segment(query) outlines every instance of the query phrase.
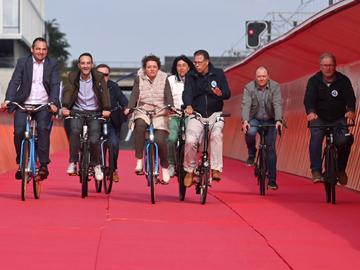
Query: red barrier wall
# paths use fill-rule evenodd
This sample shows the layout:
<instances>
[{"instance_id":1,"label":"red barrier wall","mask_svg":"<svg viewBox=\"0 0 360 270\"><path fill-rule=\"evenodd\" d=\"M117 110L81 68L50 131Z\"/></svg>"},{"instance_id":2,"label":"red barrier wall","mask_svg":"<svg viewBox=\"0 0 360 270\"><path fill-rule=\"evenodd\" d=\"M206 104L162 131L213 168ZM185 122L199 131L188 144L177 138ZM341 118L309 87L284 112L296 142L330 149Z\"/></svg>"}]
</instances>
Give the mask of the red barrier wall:
<instances>
[{"instance_id":1,"label":"red barrier wall","mask_svg":"<svg viewBox=\"0 0 360 270\"><path fill-rule=\"evenodd\" d=\"M254 78L255 68L260 65L264 65L268 67L272 79L280 82L282 91L284 116L288 128L284 130L282 137L277 141L278 163L278 170L304 176L310 176L308 148L310 135L308 130L303 102L304 94L308 78L319 69L319 55L325 51L335 52L338 62L338 70L350 77L357 97L357 125L352 129L355 139L347 170L349 177L348 187L353 189L360 190L360 156L359 152L360 146L359 104L360 92L360 42L360 34L358 30L360 23L360 1L345 1L337 6L309 21L285 38L270 44L249 57L239 64L228 69L226 73L232 91L235 95L225 105L225 111L231 113L232 117L227 119L224 131L224 155L235 159L246 160L247 156L247 150L241 128L241 104L243 88L246 83ZM340 30L336 34L324 35L329 29ZM344 31L340 31L341 26L348 26ZM349 46L353 46L349 51ZM313 39L317 42L312 43Z\"/></svg>"},{"instance_id":2,"label":"red barrier wall","mask_svg":"<svg viewBox=\"0 0 360 270\"><path fill-rule=\"evenodd\" d=\"M6 113L0 113L0 136L1 140L0 145L0 173L13 169L17 168L15 160L16 157L15 150L13 143L13 116ZM50 152L54 153L58 151L64 150L68 148L68 144L64 129L62 125L62 121L58 120L54 120L54 123L52 128L50 146Z\"/></svg>"}]
</instances>

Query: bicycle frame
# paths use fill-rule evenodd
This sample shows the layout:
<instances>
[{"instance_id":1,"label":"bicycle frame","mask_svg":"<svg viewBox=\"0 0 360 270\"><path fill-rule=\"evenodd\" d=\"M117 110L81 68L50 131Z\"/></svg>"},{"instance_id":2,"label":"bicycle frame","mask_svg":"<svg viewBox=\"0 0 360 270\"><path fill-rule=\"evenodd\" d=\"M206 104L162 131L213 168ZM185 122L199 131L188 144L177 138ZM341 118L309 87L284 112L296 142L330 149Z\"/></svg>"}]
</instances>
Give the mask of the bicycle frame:
<instances>
[{"instance_id":1,"label":"bicycle frame","mask_svg":"<svg viewBox=\"0 0 360 270\"><path fill-rule=\"evenodd\" d=\"M149 135L147 140L146 141L144 149L145 151L145 156L146 168L150 168L150 160L148 157L150 153L150 146L153 145L155 150L154 154L155 154L154 166L152 174L157 177L159 174L159 157L158 146L156 142L155 141L155 130L153 125L152 114L149 114L150 121L149 130ZM150 186L150 180L151 179L147 178L148 182L148 186ZM149 174L148 170L144 173Z\"/></svg>"},{"instance_id":2,"label":"bicycle frame","mask_svg":"<svg viewBox=\"0 0 360 270\"><path fill-rule=\"evenodd\" d=\"M31 175L33 178L36 174L36 121L32 119L30 112L28 115L27 113L25 132L25 137L22 141L21 147L20 164L22 164L22 160L24 144L27 139L30 143L30 148L29 159L28 168L26 169Z\"/></svg>"}]
</instances>

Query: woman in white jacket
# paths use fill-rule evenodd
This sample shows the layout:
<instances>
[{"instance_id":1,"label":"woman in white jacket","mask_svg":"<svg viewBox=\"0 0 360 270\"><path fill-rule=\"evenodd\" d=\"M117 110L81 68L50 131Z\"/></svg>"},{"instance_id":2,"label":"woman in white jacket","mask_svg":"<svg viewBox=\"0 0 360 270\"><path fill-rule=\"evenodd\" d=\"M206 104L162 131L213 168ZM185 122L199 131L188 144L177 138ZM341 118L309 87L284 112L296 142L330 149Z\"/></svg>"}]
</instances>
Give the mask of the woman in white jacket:
<instances>
[{"instance_id":1,"label":"woman in white jacket","mask_svg":"<svg viewBox=\"0 0 360 270\"><path fill-rule=\"evenodd\" d=\"M190 59L184 55L175 58L172 67L171 71L172 75L168 77L174 102L174 106L179 110L183 104L182 98L182 94L184 89L184 85L185 77L189 70L194 69L194 66ZM172 115L170 118L169 128L168 147L169 168L169 172L170 176L174 176L175 170L176 144L180 122L178 116Z\"/></svg>"}]
</instances>

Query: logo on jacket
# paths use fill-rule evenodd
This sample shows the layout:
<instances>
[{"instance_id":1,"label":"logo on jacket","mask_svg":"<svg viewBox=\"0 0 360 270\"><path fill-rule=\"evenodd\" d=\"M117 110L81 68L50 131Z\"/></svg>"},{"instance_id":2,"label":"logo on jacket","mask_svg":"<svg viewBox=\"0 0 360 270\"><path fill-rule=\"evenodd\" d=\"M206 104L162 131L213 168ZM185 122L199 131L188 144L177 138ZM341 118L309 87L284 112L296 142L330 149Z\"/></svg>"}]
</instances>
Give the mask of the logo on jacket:
<instances>
[{"instance_id":1,"label":"logo on jacket","mask_svg":"<svg viewBox=\"0 0 360 270\"><path fill-rule=\"evenodd\" d=\"M331 94L333 97L337 97L338 95L338 91L337 90L333 90L332 89Z\"/></svg>"},{"instance_id":2,"label":"logo on jacket","mask_svg":"<svg viewBox=\"0 0 360 270\"><path fill-rule=\"evenodd\" d=\"M211 80L211 86L212 88L216 88L217 86L217 82L213 80L212 82Z\"/></svg>"}]
</instances>

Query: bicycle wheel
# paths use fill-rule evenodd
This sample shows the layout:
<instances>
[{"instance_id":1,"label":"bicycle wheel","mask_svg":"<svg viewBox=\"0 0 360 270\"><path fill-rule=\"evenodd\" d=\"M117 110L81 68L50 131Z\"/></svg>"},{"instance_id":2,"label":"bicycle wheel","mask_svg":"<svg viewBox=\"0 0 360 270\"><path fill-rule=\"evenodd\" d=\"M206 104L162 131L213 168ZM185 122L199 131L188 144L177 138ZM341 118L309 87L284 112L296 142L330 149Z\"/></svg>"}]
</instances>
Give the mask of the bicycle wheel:
<instances>
[{"instance_id":1,"label":"bicycle wheel","mask_svg":"<svg viewBox=\"0 0 360 270\"><path fill-rule=\"evenodd\" d=\"M150 186L150 190L151 200L152 204L155 204L155 188L156 176L154 175L155 163L155 148L154 144L150 144L149 146L148 153L147 157L148 161L147 175L148 185Z\"/></svg>"},{"instance_id":2,"label":"bicycle wheel","mask_svg":"<svg viewBox=\"0 0 360 270\"><path fill-rule=\"evenodd\" d=\"M34 194L35 199L39 199L40 198L41 186L41 182L42 182L40 177L37 172L36 177L32 177L33 184L33 188Z\"/></svg>"},{"instance_id":3,"label":"bicycle wheel","mask_svg":"<svg viewBox=\"0 0 360 270\"><path fill-rule=\"evenodd\" d=\"M81 168L80 169L80 177L82 188L81 196L84 198L87 196L88 196L88 187L89 167L89 154L90 156L89 150L87 145L85 144L82 151L81 159L80 163Z\"/></svg>"},{"instance_id":4,"label":"bicycle wheel","mask_svg":"<svg viewBox=\"0 0 360 270\"><path fill-rule=\"evenodd\" d=\"M326 202L329 203L335 204L336 202L335 188L337 181L337 166L336 149L333 147L327 147L325 150L325 181L324 181L326 196Z\"/></svg>"},{"instance_id":5,"label":"bicycle wheel","mask_svg":"<svg viewBox=\"0 0 360 270\"><path fill-rule=\"evenodd\" d=\"M200 200L201 204L205 204L206 202L207 195L209 183L210 172L208 168L202 168L203 172L201 172L199 177L200 183Z\"/></svg>"},{"instance_id":6,"label":"bicycle wheel","mask_svg":"<svg viewBox=\"0 0 360 270\"><path fill-rule=\"evenodd\" d=\"M26 195L26 186L28 182L30 179L29 172L28 167L29 169L29 162L30 148L30 144L29 140L25 139L24 140L22 145L21 158L21 173L22 177L21 188L21 198L24 202Z\"/></svg>"},{"instance_id":7,"label":"bicycle wheel","mask_svg":"<svg viewBox=\"0 0 360 270\"><path fill-rule=\"evenodd\" d=\"M102 185L103 181L102 180L98 181L99 180L94 179L95 187L96 192L99 193L100 193L102 189Z\"/></svg>"},{"instance_id":8,"label":"bicycle wheel","mask_svg":"<svg viewBox=\"0 0 360 270\"><path fill-rule=\"evenodd\" d=\"M260 195L263 196L265 195L266 177L266 169L267 171L266 164L266 152L263 148L260 153L259 161L258 174L258 178Z\"/></svg>"},{"instance_id":9,"label":"bicycle wheel","mask_svg":"<svg viewBox=\"0 0 360 270\"><path fill-rule=\"evenodd\" d=\"M182 201L185 199L186 191L186 187L184 184L184 180L186 172L185 172L183 167L184 155L184 143L180 144L177 150L177 176L179 188L179 200Z\"/></svg>"},{"instance_id":10,"label":"bicycle wheel","mask_svg":"<svg viewBox=\"0 0 360 270\"><path fill-rule=\"evenodd\" d=\"M102 169L103 171L104 177L103 182L105 194L110 194L112 189L113 180L114 164L114 151L110 142L106 141L103 145Z\"/></svg>"}]
</instances>

